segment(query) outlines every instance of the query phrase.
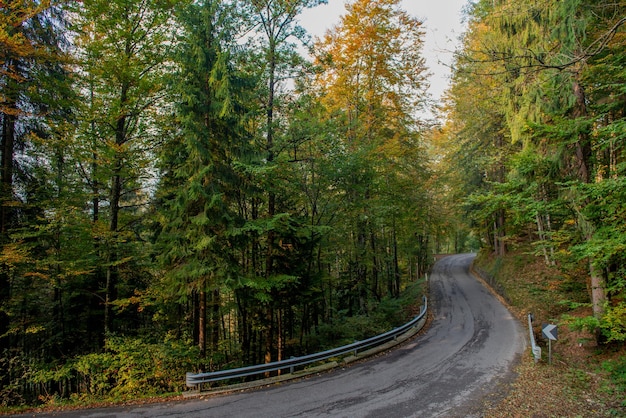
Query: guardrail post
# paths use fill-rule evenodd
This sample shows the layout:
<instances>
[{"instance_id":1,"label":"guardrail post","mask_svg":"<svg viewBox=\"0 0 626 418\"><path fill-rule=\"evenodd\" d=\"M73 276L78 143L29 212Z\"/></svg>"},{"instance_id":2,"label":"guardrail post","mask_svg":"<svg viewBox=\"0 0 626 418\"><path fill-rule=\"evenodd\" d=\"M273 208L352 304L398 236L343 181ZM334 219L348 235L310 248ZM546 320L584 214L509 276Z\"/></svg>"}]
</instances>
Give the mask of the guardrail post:
<instances>
[{"instance_id":1,"label":"guardrail post","mask_svg":"<svg viewBox=\"0 0 626 418\"><path fill-rule=\"evenodd\" d=\"M194 373L187 372L186 375L186 386L192 388L198 386L194 383L192 383L192 375L193 377Z\"/></svg>"},{"instance_id":2,"label":"guardrail post","mask_svg":"<svg viewBox=\"0 0 626 418\"><path fill-rule=\"evenodd\" d=\"M290 368L290 374L293 374L295 370L295 366L293 365L291 365ZM292 356L291 355L290 359L294 359L296 357Z\"/></svg>"}]
</instances>

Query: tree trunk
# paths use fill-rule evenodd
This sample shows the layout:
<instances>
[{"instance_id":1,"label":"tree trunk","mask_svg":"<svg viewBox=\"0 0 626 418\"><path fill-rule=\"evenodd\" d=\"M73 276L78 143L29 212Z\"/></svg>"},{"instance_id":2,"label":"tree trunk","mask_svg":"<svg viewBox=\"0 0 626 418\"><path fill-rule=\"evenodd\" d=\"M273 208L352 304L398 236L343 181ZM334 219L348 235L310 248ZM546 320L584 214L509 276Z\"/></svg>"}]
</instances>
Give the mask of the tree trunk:
<instances>
[{"instance_id":1,"label":"tree trunk","mask_svg":"<svg viewBox=\"0 0 626 418\"><path fill-rule=\"evenodd\" d=\"M127 116L122 113L117 120L115 130L115 142L116 146L113 164L113 174L111 180L110 203L110 220L109 227L110 237L109 250L107 260L105 306L105 333L111 332L112 316L111 304L117 297L118 268L116 264L118 257L117 247L118 243L119 216L122 191L122 170L124 162L124 158L121 149L127 141ZM122 109L127 105L128 99L128 93L130 86L125 82L121 87L120 92L120 108Z\"/></svg>"},{"instance_id":2,"label":"tree trunk","mask_svg":"<svg viewBox=\"0 0 626 418\"><path fill-rule=\"evenodd\" d=\"M398 247L397 237L395 225L395 219L394 224L392 235L393 243L393 269L395 281L394 291L393 296L395 297L399 297L400 293L401 278L401 274L399 266Z\"/></svg>"},{"instance_id":3,"label":"tree trunk","mask_svg":"<svg viewBox=\"0 0 626 418\"><path fill-rule=\"evenodd\" d=\"M116 300L117 296L116 292L118 279L118 269L116 262L118 257L117 246L118 223L120 207L121 189L121 178L120 174L121 168L121 161L118 160L112 179L112 183L110 203L110 221L109 225L110 239L107 258L106 276L104 326L106 335L112 331L112 303Z\"/></svg>"},{"instance_id":4,"label":"tree trunk","mask_svg":"<svg viewBox=\"0 0 626 418\"><path fill-rule=\"evenodd\" d=\"M241 294L241 292L237 292L235 296L238 309L238 321L239 331L241 335L240 341L244 364L250 364L251 360L251 335L252 333L248 323L248 318L247 309L244 305L245 301Z\"/></svg>"},{"instance_id":5,"label":"tree trunk","mask_svg":"<svg viewBox=\"0 0 626 418\"><path fill-rule=\"evenodd\" d=\"M601 272L595 267L593 258L589 258L589 267L591 287L591 299L594 316L599 319L604 315L605 309L605 305L607 298L606 285ZM576 146L576 150L575 154L576 158L577 173L581 182L586 183L590 183L592 179L591 172L591 164L592 150L590 138L588 132L580 132ZM583 117L587 115L585 92L583 87L576 81L573 82L573 92L576 99L576 104L573 113L574 118ZM588 231L587 236L587 240L591 240L593 236L593 231ZM599 332L597 331L597 337L599 337Z\"/></svg>"},{"instance_id":6,"label":"tree trunk","mask_svg":"<svg viewBox=\"0 0 626 418\"><path fill-rule=\"evenodd\" d=\"M12 220L14 211L9 203L13 200L13 165L16 116L4 113L1 114L2 120L2 137L0 142L1 162L2 164L0 176L0 243L5 244L8 240L8 233ZM9 270L3 265L0 272L0 306L4 305L10 297L11 292L10 289ZM6 335L10 327L10 317L2 310L0 310L0 354L3 349L9 349L9 339ZM1 377L0 382L4 382Z\"/></svg>"},{"instance_id":7,"label":"tree trunk","mask_svg":"<svg viewBox=\"0 0 626 418\"><path fill-rule=\"evenodd\" d=\"M270 307L268 307L266 313L266 321L265 344L265 350L264 359L265 363L269 363L272 361L273 341L274 334L273 315L273 309ZM265 377L269 377L269 372L267 372Z\"/></svg>"},{"instance_id":8,"label":"tree trunk","mask_svg":"<svg viewBox=\"0 0 626 418\"><path fill-rule=\"evenodd\" d=\"M93 151L92 155L91 176L92 200L93 210L92 219L95 224L99 219L99 205L100 201L99 196L100 192L99 188L98 171L98 160L96 132L95 120L92 119L90 126L91 130L92 143ZM93 85L90 85L90 109L94 112L94 90Z\"/></svg>"},{"instance_id":9,"label":"tree trunk","mask_svg":"<svg viewBox=\"0 0 626 418\"><path fill-rule=\"evenodd\" d=\"M356 277L358 293L359 311L361 313L367 313L368 308L367 293L367 272L368 270L366 265L367 247L367 237L366 230L367 224L363 221L357 221L357 243L356 268Z\"/></svg>"},{"instance_id":10,"label":"tree trunk","mask_svg":"<svg viewBox=\"0 0 626 418\"><path fill-rule=\"evenodd\" d=\"M13 199L13 164L15 141L15 126L17 119L15 115L3 113L2 116L2 138L0 144L2 154L1 159L2 166L1 173L1 183L0 220L0 232L3 238L5 237L12 221L12 214L14 211L9 204Z\"/></svg>"},{"instance_id":11,"label":"tree trunk","mask_svg":"<svg viewBox=\"0 0 626 418\"><path fill-rule=\"evenodd\" d=\"M584 132L580 132L575 145L575 152L576 168L578 177L583 183L591 183L591 170L590 163L592 152L591 142L588 133ZM576 99L576 103L574 107L573 114L573 118L579 118L587 116L586 101L584 89L577 81L573 81L573 93Z\"/></svg>"},{"instance_id":12,"label":"tree trunk","mask_svg":"<svg viewBox=\"0 0 626 418\"><path fill-rule=\"evenodd\" d=\"M200 353L201 358L206 358L206 343L207 339L206 332L207 306L207 296L204 287L206 282L202 281L201 286L199 293L198 320L198 346Z\"/></svg>"},{"instance_id":13,"label":"tree trunk","mask_svg":"<svg viewBox=\"0 0 626 418\"><path fill-rule=\"evenodd\" d=\"M270 68L269 73L267 109L267 131L266 135L267 157L268 164L272 164L275 156L273 146L273 122L276 68L276 46L274 38L270 37L269 64ZM273 273L273 265L275 241L275 231L271 228L267 233L267 245L265 275L267 280L271 280ZM272 340L274 335L273 310L270 305L267 314L267 324L265 362L268 363L272 361L272 348L273 344ZM272 219L276 213L276 195L273 189L273 182L271 178L269 179L268 202L268 219Z\"/></svg>"},{"instance_id":14,"label":"tree trunk","mask_svg":"<svg viewBox=\"0 0 626 418\"><path fill-rule=\"evenodd\" d=\"M593 313L596 318L601 318L605 312L605 304L607 300L604 278L601 273L594 265L592 259L589 260L591 292L592 306Z\"/></svg>"},{"instance_id":15,"label":"tree trunk","mask_svg":"<svg viewBox=\"0 0 626 418\"><path fill-rule=\"evenodd\" d=\"M378 257L377 256L377 247L376 236L374 232L372 227L370 227L370 247L372 252L371 257L372 257L371 280L371 290L374 297L378 300L380 300L379 289L379 270L380 270Z\"/></svg>"},{"instance_id":16,"label":"tree trunk","mask_svg":"<svg viewBox=\"0 0 626 418\"><path fill-rule=\"evenodd\" d=\"M213 351L217 351L219 346L220 334L220 311L221 297L219 289L214 289L212 293L212 297L211 328L212 333L211 342L211 347Z\"/></svg>"},{"instance_id":17,"label":"tree trunk","mask_svg":"<svg viewBox=\"0 0 626 418\"><path fill-rule=\"evenodd\" d=\"M507 250L505 238L506 234L505 229L505 212L503 208L497 211L494 222L494 251L497 256L504 256Z\"/></svg>"},{"instance_id":18,"label":"tree trunk","mask_svg":"<svg viewBox=\"0 0 626 418\"><path fill-rule=\"evenodd\" d=\"M283 309L278 309L277 312L277 356L276 360L280 362L283 358L284 345L283 332L284 334L283 325L283 319L282 317L283 313ZM280 369L278 372L280 373Z\"/></svg>"},{"instance_id":19,"label":"tree trunk","mask_svg":"<svg viewBox=\"0 0 626 418\"><path fill-rule=\"evenodd\" d=\"M540 241L542 241L541 245L544 258L545 262L546 265L550 265L550 257L549 259L546 243L545 244L546 239L544 231L543 225L540 214L538 212L536 215L536 220L537 230Z\"/></svg>"}]
</instances>

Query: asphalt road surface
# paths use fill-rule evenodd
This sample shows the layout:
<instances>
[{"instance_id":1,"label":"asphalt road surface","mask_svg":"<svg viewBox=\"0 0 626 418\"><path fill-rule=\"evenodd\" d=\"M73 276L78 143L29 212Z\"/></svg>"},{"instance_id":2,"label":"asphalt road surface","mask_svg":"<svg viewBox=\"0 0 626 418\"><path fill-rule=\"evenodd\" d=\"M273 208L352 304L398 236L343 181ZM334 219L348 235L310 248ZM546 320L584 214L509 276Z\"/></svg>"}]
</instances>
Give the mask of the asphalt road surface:
<instances>
[{"instance_id":1,"label":"asphalt road surface","mask_svg":"<svg viewBox=\"0 0 626 418\"><path fill-rule=\"evenodd\" d=\"M510 380L513 375L511 369L525 348L524 332L520 325L503 305L478 281L468 271L473 255L466 254L445 257L436 264L430 278L430 295L429 304L434 318L426 332L381 356L317 376L256 390L184 401L105 409L76 411L35 416L100 417L273 417L479 417L482 403L503 389L502 383Z\"/></svg>"}]
</instances>

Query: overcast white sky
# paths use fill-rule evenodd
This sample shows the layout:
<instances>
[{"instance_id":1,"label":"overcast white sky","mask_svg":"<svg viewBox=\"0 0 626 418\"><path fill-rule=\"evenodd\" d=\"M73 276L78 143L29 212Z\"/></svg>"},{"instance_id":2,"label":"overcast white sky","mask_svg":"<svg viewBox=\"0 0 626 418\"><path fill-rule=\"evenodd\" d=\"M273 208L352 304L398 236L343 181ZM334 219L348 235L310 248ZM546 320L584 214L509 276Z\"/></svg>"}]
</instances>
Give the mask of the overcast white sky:
<instances>
[{"instance_id":1,"label":"overcast white sky","mask_svg":"<svg viewBox=\"0 0 626 418\"><path fill-rule=\"evenodd\" d=\"M455 48L458 38L464 30L462 11L469 0L402 0L402 8L410 14L424 21L426 31L424 53L430 71L433 75L430 80L430 92L434 99L438 99L447 87L450 73L448 67L451 63L452 57L451 53ZM340 16L345 14L345 4L355 0L328 0L328 4L306 10L300 17L300 23L313 36L323 37L326 30L339 23Z\"/></svg>"}]
</instances>

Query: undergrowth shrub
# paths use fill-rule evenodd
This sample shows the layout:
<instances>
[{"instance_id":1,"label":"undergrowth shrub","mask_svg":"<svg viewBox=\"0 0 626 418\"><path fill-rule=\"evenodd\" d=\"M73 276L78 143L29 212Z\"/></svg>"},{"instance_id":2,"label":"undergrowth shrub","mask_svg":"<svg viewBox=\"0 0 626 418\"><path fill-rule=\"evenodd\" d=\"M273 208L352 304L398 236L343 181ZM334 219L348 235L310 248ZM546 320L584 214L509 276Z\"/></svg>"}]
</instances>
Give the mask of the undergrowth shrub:
<instances>
[{"instance_id":1,"label":"undergrowth shrub","mask_svg":"<svg viewBox=\"0 0 626 418\"><path fill-rule=\"evenodd\" d=\"M620 406L626 407L626 396L624 395L626 392L626 358L623 357L617 360L605 361L602 365L603 369L609 373L610 379L614 387L613 391L619 396L621 397L621 402Z\"/></svg>"},{"instance_id":2,"label":"undergrowth shrub","mask_svg":"<svg viewBox=\"0 0 626 418\"><path fill-rule=\"evenodd\" d=\"M388 331L405 323L412 319L411 312L415 311L414 307L421 304L424 291L424 281L418 281L413 283L404 290L399 297L383 297L368 314L351 316L347 316L341 312L337 314L332 323L321 324L318 329L317 337L324 350L363 340Z\"/></svg>"},{"instance_id":3,"label":"undergrowth shrub","mask_svg":"<svg viewBox=\"0 0 626 418\"><path fill-rule=\"evenodd\" d=\"M198 350L175 341L169 341L157 343L149 343L140 338L120 337L113 337L106 340L105 351L98 353L92 353L74 358L66 363L55 367L42 368L34 374L33 381L62 397L68 396L74 400L99 399L123 400L139 396L149 396L180 391L184 389L186 372L197 369L200 361ZM41 396L46 399L52 393L46 393Z\"/></svg>"},{"instance_id":4,"label":"undergrowth shrub","mask_svg":"<svg viewBox=\"0 0 626 418\"><path fill-rule=\"evenodd\" d=\"M562 315L562 319L574 330L583 330L594 334L597 329L601 331L605 343L611 343L615 342L622 343L626 341L626 303L622 302L614 306L609 306L602 318L597 318L591 315L582 317L574 317L568 314ZM570 306L591 306L591 304L575 304L569 303Z\"/></svg>"},{"instance_id":5,"label":"undergrowth shrub","mask_svg":"<svg viewBox=\"0 0 626 418\"><path fill-rule=\"evenodd\" d=\"M24 387L32 374L33 365L25 356L16 355L9 350L4 350L0 355L0 370L6 371L9 376L3 376L4 384L0 385L0 406L4 407L8 407L21 404L28 400L24 396Z\"/></svg>"}]
</instances>

